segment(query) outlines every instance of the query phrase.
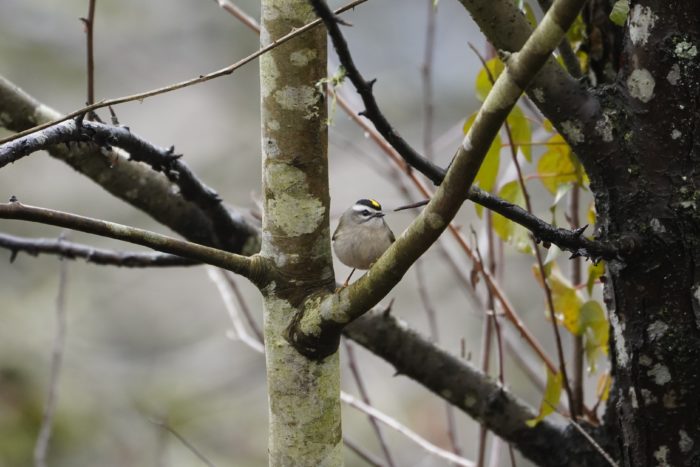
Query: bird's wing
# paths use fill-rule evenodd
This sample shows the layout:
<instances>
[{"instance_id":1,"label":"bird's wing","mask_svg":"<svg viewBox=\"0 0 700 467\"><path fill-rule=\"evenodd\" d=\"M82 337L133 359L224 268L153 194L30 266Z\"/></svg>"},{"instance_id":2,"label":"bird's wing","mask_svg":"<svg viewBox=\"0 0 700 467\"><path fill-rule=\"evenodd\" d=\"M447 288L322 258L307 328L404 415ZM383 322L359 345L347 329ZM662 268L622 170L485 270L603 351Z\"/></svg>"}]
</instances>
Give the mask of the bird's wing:
<instances>
[{"instance_id":1,"label":"bird's wing","mask_svg":"<svg viewBox=\"0 0 700 467\"><path fill-rule=\"evenodd\" d=\"M332 236L332 241L335 241L337 237L339 231L343 221L342 216L341 219L339 221L338 225L335 230Z\"/></svg>"}]
</instances>

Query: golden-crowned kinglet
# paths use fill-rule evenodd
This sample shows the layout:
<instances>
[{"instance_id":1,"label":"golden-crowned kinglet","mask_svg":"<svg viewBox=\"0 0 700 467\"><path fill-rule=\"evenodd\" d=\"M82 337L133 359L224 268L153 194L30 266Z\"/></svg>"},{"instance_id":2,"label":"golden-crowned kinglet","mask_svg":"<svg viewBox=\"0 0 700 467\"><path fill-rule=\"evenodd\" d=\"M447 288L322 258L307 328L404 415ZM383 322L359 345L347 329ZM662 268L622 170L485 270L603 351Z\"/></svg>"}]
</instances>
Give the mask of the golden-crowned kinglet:
<instances>
[{"instance_id":1,"label":"golden-crowned kinglet","mask_svg":"<svg viewBox=\"0 0 700 467\"><path fill-rule=\"evenodd\" d=\"M334 251L340 261L351 268L364 270L369 269L374 262L384 253L395 240L395 236L383 218L385 214L378 202L372 199L360 199L350 208L344 212L332 237ZM347 285L352 272L344 284Z\"/></svg>"}]
</instances>

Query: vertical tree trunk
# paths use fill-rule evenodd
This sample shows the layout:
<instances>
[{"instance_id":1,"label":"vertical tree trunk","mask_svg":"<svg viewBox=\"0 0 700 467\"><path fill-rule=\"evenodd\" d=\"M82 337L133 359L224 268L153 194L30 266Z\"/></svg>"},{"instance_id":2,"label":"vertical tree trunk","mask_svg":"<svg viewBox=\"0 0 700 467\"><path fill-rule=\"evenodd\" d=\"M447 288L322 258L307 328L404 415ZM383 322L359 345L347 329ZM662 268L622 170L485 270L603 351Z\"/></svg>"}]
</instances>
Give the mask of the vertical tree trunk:
<instances>
[{"instance_id":1,"label":"vertical tree trunk","mask_svg":"<svg viewBox=\"0 0 700 467\"><path fill-rule=\"evenodd\" d=\"M326 107L324 96L316 84L326 76L326 35L323 27L318 27L262 56L260 61L264 203L262 256L277 268L277 279L264 288L265 340L269 402L269 465L274 466L341 466L343 461L339 390L339 361L337 353L318 361L307 359L290 346L285 338L285 331L291 320L313 302L313 297L333 290L335 282L330 249L327 152ZM262 0L261 42L263 46L316 18L306 0Z\"/></svg>"},{"instance_id":2,"label":"vertical tree trunk","mask_svg":"<svg viewBox=\"0 0 700 467\"><path fill-rule=\"evenodd\" d=\"M659 465L664 466L700 465L700 207L700 85L700 4L696 1L667 2L660 1L631 2L618 81L604 102L607 121L601 123L601 128L612 122L623 151L609 155L593 186L604 234L609 238L634 235L637 251L623 262L609 262L606 295L612 328L612 359L615 382L608 407L609 427L620 433L617 442L625 466Z\"/></svg>"}]
</instances>

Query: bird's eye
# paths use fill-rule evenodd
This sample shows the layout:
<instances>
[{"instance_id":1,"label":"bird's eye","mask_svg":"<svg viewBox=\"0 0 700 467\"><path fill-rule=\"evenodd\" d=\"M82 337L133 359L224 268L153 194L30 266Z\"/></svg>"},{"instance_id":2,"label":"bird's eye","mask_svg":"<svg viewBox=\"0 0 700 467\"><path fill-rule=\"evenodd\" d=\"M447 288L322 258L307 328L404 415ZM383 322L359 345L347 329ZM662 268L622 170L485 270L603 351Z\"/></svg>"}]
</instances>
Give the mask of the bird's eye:
<instances>
[{"instance_id":1,"label":"bird's eye","mask_svg":"<svg viewBox=\"0 0 700 467\"><path fill-rule=\"evenodd\" d=\"M366 209L361 212L363 216L368 216L370 215L370 211Z\"/></svg>"}]
</instances>

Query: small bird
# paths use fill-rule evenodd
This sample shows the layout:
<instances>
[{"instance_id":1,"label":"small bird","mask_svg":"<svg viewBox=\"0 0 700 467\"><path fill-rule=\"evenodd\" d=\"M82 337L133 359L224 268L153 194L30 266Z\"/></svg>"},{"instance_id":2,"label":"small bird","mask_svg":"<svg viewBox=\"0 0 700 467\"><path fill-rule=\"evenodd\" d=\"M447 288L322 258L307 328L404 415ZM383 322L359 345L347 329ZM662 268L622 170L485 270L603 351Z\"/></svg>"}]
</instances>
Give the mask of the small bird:
<instances>
[{"instance_id":1,"label":"small bird","mask_svg":"<svg viewBox=\"0 0 700 467\"><path fill-rule=\"evenodd\" d=\"M350 208L344 212L332 237L334 251L340 261L353 269L344 284L344 288L347 285L355 269L367 270L391 245L395 240L395 236L383 218L385 215L379 202L372 199L360 199Z\"/></svg>"}]
</instances>

